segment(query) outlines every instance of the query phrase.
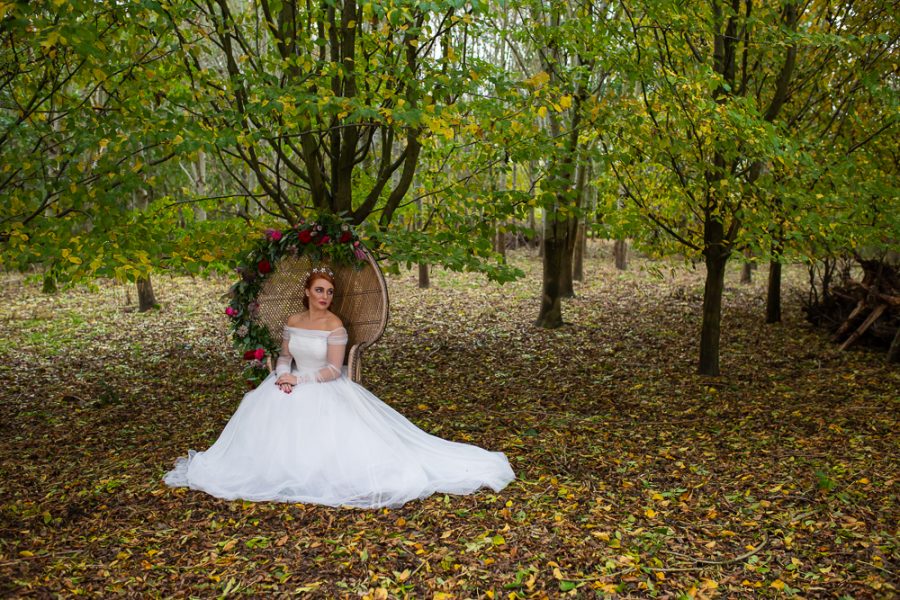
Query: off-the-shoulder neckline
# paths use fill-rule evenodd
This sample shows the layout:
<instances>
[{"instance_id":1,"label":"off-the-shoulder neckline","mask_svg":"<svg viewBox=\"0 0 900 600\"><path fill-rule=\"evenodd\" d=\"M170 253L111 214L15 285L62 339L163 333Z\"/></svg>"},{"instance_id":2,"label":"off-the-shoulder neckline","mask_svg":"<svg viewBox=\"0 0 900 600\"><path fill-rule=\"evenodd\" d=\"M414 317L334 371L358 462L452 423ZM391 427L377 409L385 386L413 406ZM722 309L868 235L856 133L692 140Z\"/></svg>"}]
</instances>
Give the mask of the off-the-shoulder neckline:
<instances>
[{"instance_id":1,"label":"off-the-shoulder neckline","mask_svg":"<svg viewBox=\"0 0 900 600\"><path fill-rule=\"evenodd\" d=\"M285 329L291 329L301 331L314 332L329 333L333 333L342 329L346 328L342 326L338 328L330 330L316 329L307 328L291 326L285 325Z\"/></svg>"}]
</instances>

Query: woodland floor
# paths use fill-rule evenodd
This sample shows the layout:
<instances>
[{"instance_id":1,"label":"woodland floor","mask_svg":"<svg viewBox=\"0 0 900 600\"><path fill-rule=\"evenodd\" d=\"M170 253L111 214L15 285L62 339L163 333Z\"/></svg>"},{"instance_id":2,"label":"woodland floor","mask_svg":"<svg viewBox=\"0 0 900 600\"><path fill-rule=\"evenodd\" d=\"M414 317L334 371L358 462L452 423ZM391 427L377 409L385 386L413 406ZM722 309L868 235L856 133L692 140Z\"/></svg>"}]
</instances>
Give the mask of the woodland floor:
<instances>
[{"instance_id":1,"label":"woodland floor","mask_svg":"<svg viewBox=\"0 0 900 600\"><path fill-rule=\"evenodd\" d=\"M392 308L390 326L365 363L365 386L428 432L507 453L518 478L498 495L486 490L469 497L436 496L393 510L363 510L219 500L194 491L167 489L160 480L178 455L211 445L242 397L241 361L228 342L223 306L224 279L155 278L161 309L143 315L125 310L126 288L113 284L46 297L20 276L1 276L0 296L0 596L259 596L471 598L594 597L892 597L897 593L900 370L885 363L884 355L862 349L843 352L803 321L797 298L803 275L787 293L784 324L763 325L764 273L750 286L737 284L737 265L728 276L722 337L722 377L694 375L704 269L649 272L661 265L636 260L629 272L616 273L605 250L588 262L587 281L565 305L566 327L546 332L530 325L536 315L540 266L533 256L514 255L529 277L501 287L476 276L435 272L432 290L418 290L412 274L389 278Z\"/></svg>"}]
</instances>

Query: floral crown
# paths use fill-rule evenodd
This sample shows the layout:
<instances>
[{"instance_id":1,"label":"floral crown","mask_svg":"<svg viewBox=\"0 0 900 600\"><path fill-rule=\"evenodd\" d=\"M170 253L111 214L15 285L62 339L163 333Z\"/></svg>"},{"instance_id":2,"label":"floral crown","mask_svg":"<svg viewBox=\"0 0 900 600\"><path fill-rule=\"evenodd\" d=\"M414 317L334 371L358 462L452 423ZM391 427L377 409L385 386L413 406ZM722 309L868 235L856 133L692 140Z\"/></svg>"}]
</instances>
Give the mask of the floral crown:
<instances>
[{"instance_id":1,"label":"floral crown","mask_svg":"<svg viewBox=\"0 0 900 600\"><path fill-rule=\"evenodd\" d=\"M311 278L318 274L325 274L334 280L334 273L331 269L324 267L316 267L307 272L304 276L304 286L309 282Z\"/></svg>"}]
</instances>

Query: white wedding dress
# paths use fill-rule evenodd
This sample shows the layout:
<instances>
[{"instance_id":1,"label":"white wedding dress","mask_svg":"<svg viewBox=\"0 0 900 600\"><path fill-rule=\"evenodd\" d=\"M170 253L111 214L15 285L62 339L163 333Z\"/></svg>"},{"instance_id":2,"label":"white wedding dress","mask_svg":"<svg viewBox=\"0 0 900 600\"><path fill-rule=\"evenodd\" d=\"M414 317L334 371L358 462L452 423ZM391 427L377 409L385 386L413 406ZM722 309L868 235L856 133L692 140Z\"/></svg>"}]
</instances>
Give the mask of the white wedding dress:
<instances>
[{"instance_id":1,"label":"white wedding dress","mask_svg":"<svg viewBox=\"0 0 900 600\"><path fill-rule=\"evenodd\" d=\"M190 487L224 499L310 503L334 506L346 505L366 508L393 507L436 493L469 494L484 486L500 492L515 476L504 454L441 439L424 432L361 386L349 380L340 370L348 338L343 328L331 332L285 327L282 353L277 370L247 394L217 440L208 450L177 459L175 468L165 475L165 483L174 487ZM277 375L286 372L294 373L300 382L287 394L275 385Z\"/></svg>"}]
</instances>

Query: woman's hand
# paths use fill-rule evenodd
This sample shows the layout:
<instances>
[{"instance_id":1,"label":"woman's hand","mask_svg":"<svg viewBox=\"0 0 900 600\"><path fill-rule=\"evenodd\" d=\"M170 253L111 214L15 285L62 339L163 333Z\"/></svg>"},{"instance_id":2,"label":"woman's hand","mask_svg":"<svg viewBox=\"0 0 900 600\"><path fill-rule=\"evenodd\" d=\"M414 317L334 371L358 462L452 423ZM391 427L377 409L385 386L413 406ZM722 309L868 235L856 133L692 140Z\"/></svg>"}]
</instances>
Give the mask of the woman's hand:
<instances>
[{"instance_id":1,"label":"woman's hand","mask_svg":"<svg viewBox=\"0 0 900 600\"><path fill-rule=\"evenodd\" d=\"M282 391L286 393L290 393L295 385L297 385L297 380L296 376L287 373L279 376L276 380L275 385L279 387Z\"/></svg>"}]
</instances>

